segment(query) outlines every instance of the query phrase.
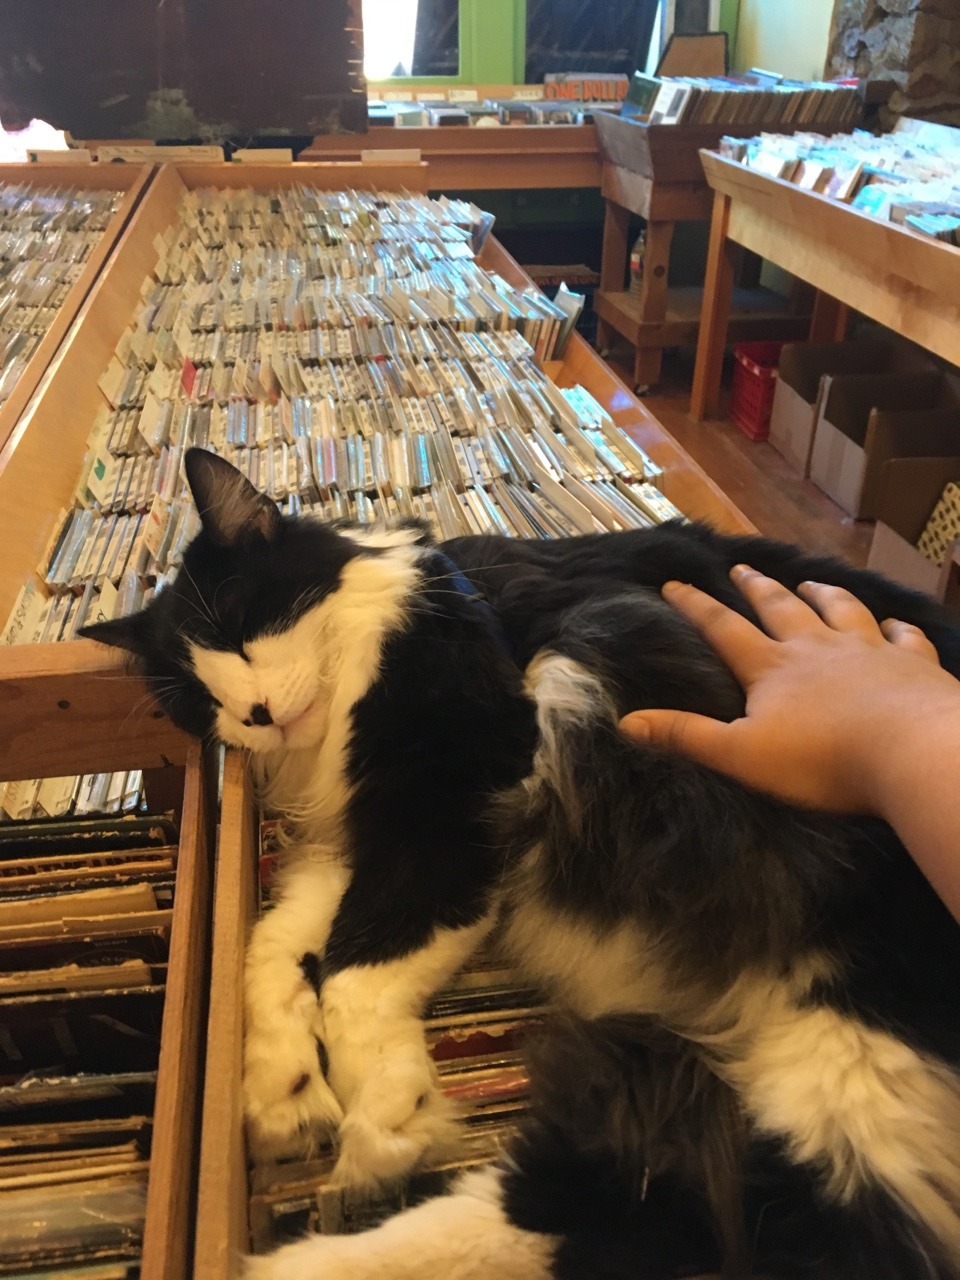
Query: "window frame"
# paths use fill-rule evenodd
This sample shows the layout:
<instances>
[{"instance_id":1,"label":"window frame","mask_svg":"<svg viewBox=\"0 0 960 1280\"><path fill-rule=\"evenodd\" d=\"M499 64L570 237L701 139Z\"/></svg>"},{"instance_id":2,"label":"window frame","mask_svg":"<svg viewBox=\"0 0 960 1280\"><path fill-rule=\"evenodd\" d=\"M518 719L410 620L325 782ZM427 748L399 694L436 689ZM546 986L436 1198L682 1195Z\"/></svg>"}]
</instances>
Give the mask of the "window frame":
<instances>
[{"instance_id":1,"label":"window frame","mask_svg":"<svg viewBox=\"0 0 960 1280\"><path fill-rule=\"evenodd\" d=\"M454 76L419 76L397 77L368 81L368 89L377 91L436 85L441 86L506 85L523 83L526 37L526 0L459 0L459 73Z\"/></svg>"}]
</instances>

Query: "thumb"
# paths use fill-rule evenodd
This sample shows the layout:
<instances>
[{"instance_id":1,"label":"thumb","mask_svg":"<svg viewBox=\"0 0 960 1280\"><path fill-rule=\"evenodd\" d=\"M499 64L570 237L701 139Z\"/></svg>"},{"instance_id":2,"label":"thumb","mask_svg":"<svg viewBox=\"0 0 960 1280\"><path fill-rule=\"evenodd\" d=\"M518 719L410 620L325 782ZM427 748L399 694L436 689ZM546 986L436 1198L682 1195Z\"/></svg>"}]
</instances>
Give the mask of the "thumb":
<instances>
[{"instance_id":1,"label":"thumb","mask_svg":"<svg viewBox=\"0 0 960 1280\"><path fill-rule=\"evenodd\" d=\"M632 741L653 745L681 754L702 764L725 772L729 771L730 741L731 725L702 715L671 710L658 709L631 713L620 721L620 730Z\"/></svg>"}]
</instances>

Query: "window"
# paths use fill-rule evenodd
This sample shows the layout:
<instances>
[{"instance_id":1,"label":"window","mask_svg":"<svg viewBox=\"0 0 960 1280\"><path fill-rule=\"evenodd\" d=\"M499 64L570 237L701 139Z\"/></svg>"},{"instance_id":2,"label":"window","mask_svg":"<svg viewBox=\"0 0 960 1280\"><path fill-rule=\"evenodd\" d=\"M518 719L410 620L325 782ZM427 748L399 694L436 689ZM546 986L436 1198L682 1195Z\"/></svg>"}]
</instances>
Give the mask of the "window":
<instances>
[{"instance_id":1,"label":"window","mask_svg":"<svg viewBox=\"0 0 960 1280\"><path fill-rule=\"evenodd\" d=\"M459 72L459 0L362 0L364 43L364 70L368 80L382 80L395 77L421 76L426 77L456 76Z\"/></svg>"},{"instance_id":2,"label":"window","mask_svg":"<svg viewBox=\"0 0 960 1280\"><path fill-rule=\"evenodd\" d=\"M541 82L547 72L620 72L628 75L638 68L655 69L666 41L674 31L688 35L717 28L723 11L728 29L735 30L737 0L501 0L495 5L486 0L361 0L364 35L364 70L369 81L417 77L427 82L454 77L469 85Z\"/></svg>"},{"instance_id":3,"label":"window","mask_svg":"<svg viewBox=\"0 0 960 1280\"><path fill-rule=\"evenodd\" d=\"M669 31L681 35L697 35L721 29L722 6L719 0L665 0L664 6Z\"/></svg>"},{"instance_id":4,"label":"window","mask_svg":"<svg viewBox=\"0 0 960 1280\"><path fill-rule=\"evenodd\" d=\"M526 83L538 83L550 72L605 72L631 74L639 67L646 67L662 0L569 0L527 0Z\"/></svg>"}]
</instances>

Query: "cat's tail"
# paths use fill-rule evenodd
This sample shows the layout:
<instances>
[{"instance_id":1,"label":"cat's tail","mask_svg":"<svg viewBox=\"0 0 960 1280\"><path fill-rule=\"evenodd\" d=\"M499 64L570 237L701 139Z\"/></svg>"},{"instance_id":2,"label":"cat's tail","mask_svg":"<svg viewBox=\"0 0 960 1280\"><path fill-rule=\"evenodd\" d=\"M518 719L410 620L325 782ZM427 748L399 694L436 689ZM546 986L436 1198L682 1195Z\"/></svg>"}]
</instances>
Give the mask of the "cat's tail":
<instances>
[{"instance_id":1,"label":"cat's tail","mask_svg":"<svg viewBox=\"0 0 960 1280\"><path fill-rule=\"evenodd\" d=\"M592 1020L558 1019L526 1046L531 1080L531 1116L513 1147L505 1187L511 1216L529 1229L561 1231L567 1253L606 1249L604 1275L721 1273L730 1277L765 1275L778 1280L959 1280L960 1260L894 1196L872 1182L841 1202L828 1192L821 1167L792 1159L784 1143L756 1131L733 1088L715 1075L704 1051L649 1018L620 1014Z\"/></svg>"}]
</instances>

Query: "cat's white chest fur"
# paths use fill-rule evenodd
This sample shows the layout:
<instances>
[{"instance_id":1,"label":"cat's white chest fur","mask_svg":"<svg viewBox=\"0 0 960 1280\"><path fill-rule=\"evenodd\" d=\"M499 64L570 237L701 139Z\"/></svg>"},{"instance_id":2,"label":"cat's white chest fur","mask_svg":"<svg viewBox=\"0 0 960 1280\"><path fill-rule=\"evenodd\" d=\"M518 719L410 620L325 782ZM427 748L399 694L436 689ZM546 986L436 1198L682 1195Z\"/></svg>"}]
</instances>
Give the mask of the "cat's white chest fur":
<instances>
[{"instance_id":1,"label":"cat's white chest fur","mask_svg":"<svg viewBox=\"0 0 960 1280\"><path fill-rule=\"evenodd\" d=\"M339 589L302 617L288 635L260 639L256 665L277 669L279 679L291 664L311 666L316 701L313 719L299 729L286 746L252 757L260 791L266 806L284 814L302 840L310 843L337 844L340 828L349 795L346 762L354 705L367 694L379 675L384 641L390 633L405 626L412 594L418 579L419 549L408 546L387 548L379 557L359 557L346 564ZM291 644L290 634L299 631L303 644ZM254 728L253 733L271 732Z\"/></svg>"}]
</instances>

